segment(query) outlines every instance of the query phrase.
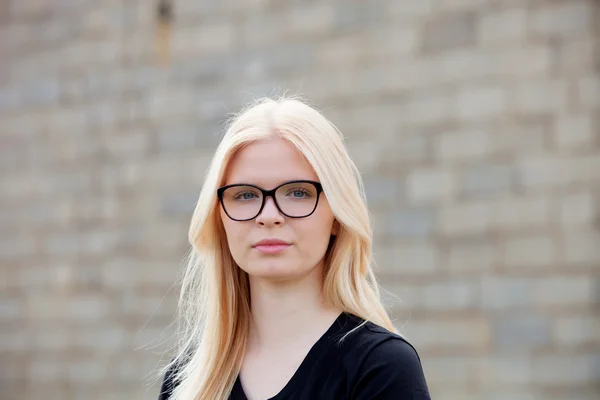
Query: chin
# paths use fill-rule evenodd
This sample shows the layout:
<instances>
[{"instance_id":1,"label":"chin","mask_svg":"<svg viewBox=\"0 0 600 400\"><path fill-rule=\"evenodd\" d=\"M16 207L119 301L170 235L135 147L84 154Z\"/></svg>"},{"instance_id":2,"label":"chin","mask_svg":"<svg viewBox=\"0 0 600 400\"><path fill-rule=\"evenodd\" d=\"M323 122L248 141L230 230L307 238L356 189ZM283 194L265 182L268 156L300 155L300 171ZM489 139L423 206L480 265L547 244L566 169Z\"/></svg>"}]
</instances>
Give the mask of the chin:
<instances>
[{"instance_id":1,"label":"chin","mask_svg":"<svg viewBox=\"0 0 600 400\"><path fill-rule=\"evenodd\" d=\"M255 263L244 270L252 277L271 280L287 280L299 278L310 272L311 271L306 271L301 268L291 267L289 264L282 260L263 261Z\"/></svg>"}]
</instances>

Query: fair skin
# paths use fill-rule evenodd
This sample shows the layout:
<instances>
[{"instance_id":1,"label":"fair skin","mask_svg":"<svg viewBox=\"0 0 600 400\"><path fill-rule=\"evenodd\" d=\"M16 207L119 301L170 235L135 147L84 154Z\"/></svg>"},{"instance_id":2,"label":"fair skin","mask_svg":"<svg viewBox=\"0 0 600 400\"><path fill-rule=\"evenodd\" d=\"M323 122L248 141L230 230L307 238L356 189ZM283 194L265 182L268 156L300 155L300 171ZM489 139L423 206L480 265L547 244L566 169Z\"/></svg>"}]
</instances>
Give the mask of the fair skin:
<instances>
[{"instance_id":1,"label":"fair skin","mask_svg":"<svg viewBox=\"0 0 600 400\"><path fill-rule=\"evenodd\" d=\"M240 377L244 391L249 400L267 399L279 393L291 378L312 346L332 324L341 311L325 306L322 296L322 276L324 264L323 260L331 235L336 235L337 223L325 196L321 192L317 207L313 214L305 218L288 218L279 211L271 197L267 198L264 208L255 219L248 221L233 221L221 210L221 217L232 256L238 265L248 274L250 283L252 320L246 352L240 373ZM289 142L275 136L251 144L238 151L229 163L225 176L225 185L240 183L253 184L268 190L290 180L319 180L314 170L298 150ZM274 254L264 254L253 245L265 238L282 240L290 244L284 250Z\"/></svg>"}]
</instances>

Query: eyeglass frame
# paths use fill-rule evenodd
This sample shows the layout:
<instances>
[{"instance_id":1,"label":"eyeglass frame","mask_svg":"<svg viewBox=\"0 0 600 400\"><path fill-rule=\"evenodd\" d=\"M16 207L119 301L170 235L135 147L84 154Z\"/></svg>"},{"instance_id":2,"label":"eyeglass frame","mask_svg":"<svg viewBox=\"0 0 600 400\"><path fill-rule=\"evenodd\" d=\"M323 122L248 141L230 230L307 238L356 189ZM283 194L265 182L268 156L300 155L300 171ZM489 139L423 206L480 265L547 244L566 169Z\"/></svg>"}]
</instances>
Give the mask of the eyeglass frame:
<instances>
[{"instance_id":1,"label":"eyeglass frame","mask_svg":"<svg viewBox=\"0 0 600 400\"><path fill-rule=\"evenodd\" d=\"M306 218L310 216L315 212L319 202L320 195L323 191L322 183L310 180L293 180L291 181L285 182L270 190L266 190L258 186L251 184L240 183L223 186L217 189L217 195L222 207L226 214L231 220L241 222L253 220L259 216L263 210L266 203L266 199L269 197L273 197L273 202L280 213L289 218L296 218L294 219ZM302 216L291 216L282 211L280 206L277 201L275 194L278 189L286 185L292 184L293 183L308 183L313 185L317 191L316 196L316 201L313 209L309 214ZM238 186L243 187L251 187L260 191L262 195L262 202L258 212L252 218L244 219L236 219L231 217L224 204L223 197L224 192L229 188Z\"/></svg>"}]
</instances>

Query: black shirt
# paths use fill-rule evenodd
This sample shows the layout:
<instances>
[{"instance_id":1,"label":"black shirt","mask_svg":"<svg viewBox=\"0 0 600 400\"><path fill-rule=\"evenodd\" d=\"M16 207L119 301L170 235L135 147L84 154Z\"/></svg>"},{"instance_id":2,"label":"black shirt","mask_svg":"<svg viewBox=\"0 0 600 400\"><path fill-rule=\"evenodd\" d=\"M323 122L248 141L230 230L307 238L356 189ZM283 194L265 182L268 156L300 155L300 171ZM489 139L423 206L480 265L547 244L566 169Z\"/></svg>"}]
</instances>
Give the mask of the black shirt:
<instances>
[{"instance_id":1,"label":"black shirt","mask_svg":"<svg viewBox=\"0 0 600 400\"><path fill-rule=\"evenodd\" d=\"M358 317L343 312L330 327L313 346L285 387L277 395L267 400L431 400L419 357L414 347L401 337L381 327L369 322L350 335L339 345L339 339L364 321ZM158 400L168 400L172 390L171 374L167 371ZM228 400L247 400L238 376Z\"/></svg>"}]
</instances>

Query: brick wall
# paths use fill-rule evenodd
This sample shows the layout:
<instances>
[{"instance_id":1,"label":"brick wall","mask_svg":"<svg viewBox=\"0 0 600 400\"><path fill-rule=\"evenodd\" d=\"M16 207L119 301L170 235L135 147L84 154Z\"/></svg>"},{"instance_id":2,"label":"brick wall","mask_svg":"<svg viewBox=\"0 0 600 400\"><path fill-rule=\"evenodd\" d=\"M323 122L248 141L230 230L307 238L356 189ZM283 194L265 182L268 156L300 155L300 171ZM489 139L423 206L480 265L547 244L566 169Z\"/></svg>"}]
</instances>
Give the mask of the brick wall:
<instances>
[{"instance_id":1,"label":"brick wall","mask_svg":"<svg viewBox=\"0 0 600 400\"><path fill-rule=\"evenodd\" d=\"M3 0L0 5L0 387L6 399L92 399L155 398L158 388L145 380L161 360L160 353L169 343L178 288L174 286L186 248L187 227L205 169L218 140L224 116L255 96L292 91L309 97L339 126L364 177L375 227L377 271L385 288L404 301L391 304L399 326L419 349L435 399L597 399L600 394L600 119L600 2L593 0L536 0L302 1L280 0L176 1L169 66L156 63L154 2L138 0L65 1Z\"/></svg>"}]
</instances>

